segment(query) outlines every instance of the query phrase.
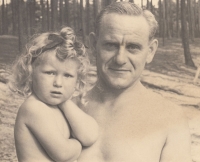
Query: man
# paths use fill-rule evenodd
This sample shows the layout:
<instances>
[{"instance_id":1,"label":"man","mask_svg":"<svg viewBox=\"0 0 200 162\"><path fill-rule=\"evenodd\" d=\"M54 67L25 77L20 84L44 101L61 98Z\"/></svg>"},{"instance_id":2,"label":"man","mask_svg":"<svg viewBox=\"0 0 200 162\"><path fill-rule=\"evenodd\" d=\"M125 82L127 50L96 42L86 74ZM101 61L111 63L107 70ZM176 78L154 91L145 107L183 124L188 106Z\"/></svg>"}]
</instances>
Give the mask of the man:
<instances>
[{"instance_id":1,"label":"man","mask_svg":"<svg viewBox=\"0 0 200 162\"><path fill-rule=\"evenodd\" d=\"M157 23L153 15L148 11L144 11L134 4L126 2L116 2L105 8L99 15L96 22L96 34L91 33L89 37L93 52L96 58L98 81L95 87L87 95L88 104L82 109L95 118L99 125L99 137L96 143L90 147L84 148L78 160L80 162L187 162L191 161L190 152L190 136L186 119L181 109L164 99L160 96L145 88L140 81L140 77L144 68L145 64L151 62L157 49L158 42L154 37L157 27Z\"/></svg>"}]
</instances>

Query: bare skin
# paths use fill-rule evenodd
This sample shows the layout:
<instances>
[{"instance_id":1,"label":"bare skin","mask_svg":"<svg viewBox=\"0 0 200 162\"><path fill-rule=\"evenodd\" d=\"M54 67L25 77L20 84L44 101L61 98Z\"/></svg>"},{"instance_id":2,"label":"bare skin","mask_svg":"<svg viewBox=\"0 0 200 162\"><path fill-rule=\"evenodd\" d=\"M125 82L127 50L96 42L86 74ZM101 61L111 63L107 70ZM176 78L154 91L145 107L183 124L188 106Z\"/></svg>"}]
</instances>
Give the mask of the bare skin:
<instances>
[{"instance_id":1,"label":"bare skin","mask_svg":"<svg viewBox=\"0 0 200 162\"><path fill-rule=\"evenodd\" d=\"M113 94L112 95L107 92L101 92L98 88L94 88L89 95L90 101L87 107L83 108L84 111L95 118L99 125L99 129L100 135L97 142L92 146L83 150L79 158L78 162L85 162L89 161L96 162L131 162L135 161L144 162L175 162L179 161L184 162L190 162L190 144L189 140L190 136L186 119L182 111L182 109L164 99L160 96L143 87L139 82L136 93L130 91L117 96Z\"/></svg>"},{"instance_id":2,"label":"bare skin","mask_svg":"<svg viewBox=\"0 0 200 162\"><path fill-rule=\"evenodd\" d=\"M21 106L18 112L15 124L15 142L17 154L19 162L45 162L49 161L64 162L74 162L79 156L83 146L87 147L93 144L96 140L98 136L98 127L96 122L92 117L85 113L77 106L73 103L70 99L74 92L74 88L77 83L77 63L72 60L65 60L65 62L60 62L55 56L53 53L48 55L48 59L41 64L34 68L32 77L33 85L33 92L30 96Z\"/></svg>"},{"instance_id":3,"label":"bare skin","mask_svg":"<svg viewBox=\"0 0 200 162\"><path fill-rule=\"evenodd\" d=\"M99 125L99 130L100 134L96 143L88 148L84 148L78 160L80 162L168 162L191 162L190 151L190 135L187 122L181 108L167 101L160 96L145 88L140 82L140 77L146 63L150 63L154 55L157 48L157 40L149 40L149 27L145 19L141 16L132 16L112 14L108 14L103 19L98 37L93 32L90 36L90 41L92 45L93 52L96 56L98 77L98 83L87 95L88 105L82 108L85 112L95 118Z\"/></svg>"},{"instance_id":4,"label":"bare skin","mask_svg":"<svg viewBox=\"0 0 200 162\"><path fill-rule=\"evenodd\" d=\"M70 139L70 131L68 123L65 118L63 114L57 106L48 106L40 101L34 96L30 96L26 101L20 108L16 121L15 126L15 140L18 159L21 162L32 162L39 161L43 162L50 161L54 161L57 159L63 160L62 159L74 160L78 157L80 153L82 148L81 143L74 139ZM64 150L69 153L65 158L64 156ZM71 148L68 148L70 144Z\"/></svg>"}]
</instances>

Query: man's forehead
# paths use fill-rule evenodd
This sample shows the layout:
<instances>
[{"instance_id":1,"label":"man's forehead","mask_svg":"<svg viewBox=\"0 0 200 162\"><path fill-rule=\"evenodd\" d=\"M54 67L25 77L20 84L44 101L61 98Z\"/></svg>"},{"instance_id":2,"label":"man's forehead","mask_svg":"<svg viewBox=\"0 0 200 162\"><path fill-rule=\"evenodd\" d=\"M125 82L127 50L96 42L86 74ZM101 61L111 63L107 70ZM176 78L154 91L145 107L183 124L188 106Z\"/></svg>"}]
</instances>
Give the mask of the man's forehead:
<instances>
[{"instance_id":1,"label":"man's forehead","mask_svg":"<svg viewBox=\"0 0 200 162\"><path fill-rule=\"evenodd\" d=\"M104 31L116 29L125 30L123 31L129 30L134 27L135 28L148 28L149 30L149 26L146 19L145 20L144 16L125 15L115 14L115 13L111 13L111 14L104 15L100 24L100 29L102 29L101 32Z\"/></svg>"},{"instance_id":2,"label":"man's forehead","mask_svg":"<svg viewBox=\"0 0 200 162\"><path fill-rule=\"evenodd\" d=\"M119 35L121 38L122 36L126 39L130 39L132 36L132 39L136 39L140 37L149 37L149 26L146 20L143 16L132 16L126 15L112 14L108 14L102 19L99 36L105 38L110 39L114 39Z\"/></svg>"},{"instance_id":3,"label":"man's forehead","mask_svg":"<svg viewBox=\"0 0 200 162\"><path fill-rule=\"evenodd\" d=\"M103 23L105 24L109 24L113 22L117 22L118 24L118 19L120 24L123 26L123 25L124 24L120 23L121 22L128 20L129 20L129 25L130 23L130 21L143 21L147 22L144 16L142 15L128 15L124 14L112 13L108 13L110 14L106 14L102 17L101 24Z\"/></svg>"}]
</instances>

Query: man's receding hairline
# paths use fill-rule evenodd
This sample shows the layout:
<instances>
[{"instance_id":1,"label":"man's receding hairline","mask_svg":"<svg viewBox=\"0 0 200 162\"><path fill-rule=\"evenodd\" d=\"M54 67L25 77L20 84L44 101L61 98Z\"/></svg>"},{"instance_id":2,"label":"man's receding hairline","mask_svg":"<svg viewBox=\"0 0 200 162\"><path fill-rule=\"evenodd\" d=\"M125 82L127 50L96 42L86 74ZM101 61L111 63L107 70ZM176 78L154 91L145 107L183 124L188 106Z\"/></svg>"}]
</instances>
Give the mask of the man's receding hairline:
<instances>
[{"instance_id":1,"label":"man's receding hairline","mask_svg":"<svg viewBox=\"0 0 200 162\"><path fill-rule=\"evenodd\" d=\"M102 16L100 23L99 24L98 30L99 29L97 33L96 31L96 36L98 37L102 27L103 23L104 22L104 24L108 22L103 21L104 20L106 16L111 15L122 16L126 16L131 18L136 17L140 17L144 19L148 27L149 31L149 37L150 35L150 26L147 20L143 14L137 15L129 15L122 13L123 14L117 13L113 13L115 12L111 13L105 14Z\"/></svg>"}]
</instances>

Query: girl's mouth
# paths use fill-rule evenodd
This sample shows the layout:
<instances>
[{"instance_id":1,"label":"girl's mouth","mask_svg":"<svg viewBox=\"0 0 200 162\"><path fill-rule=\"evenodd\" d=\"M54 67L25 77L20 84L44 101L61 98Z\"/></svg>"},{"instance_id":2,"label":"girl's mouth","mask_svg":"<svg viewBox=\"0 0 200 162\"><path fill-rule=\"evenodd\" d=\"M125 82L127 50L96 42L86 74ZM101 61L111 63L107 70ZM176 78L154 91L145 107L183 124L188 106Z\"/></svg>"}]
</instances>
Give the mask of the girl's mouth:
<instances>
[{"instance_id":1,"label":"girl's mouth","mask_svg":"<svg viewBox=\"0 0 200 162\"><path fill-rule=\"evenodd\" d=\"M56 94L63 94L61 92L57 91L51 91L51 93Z\"/></svg>"}]
</instances>

